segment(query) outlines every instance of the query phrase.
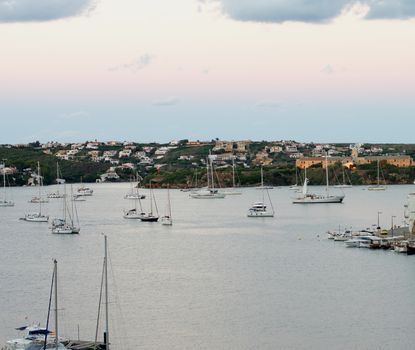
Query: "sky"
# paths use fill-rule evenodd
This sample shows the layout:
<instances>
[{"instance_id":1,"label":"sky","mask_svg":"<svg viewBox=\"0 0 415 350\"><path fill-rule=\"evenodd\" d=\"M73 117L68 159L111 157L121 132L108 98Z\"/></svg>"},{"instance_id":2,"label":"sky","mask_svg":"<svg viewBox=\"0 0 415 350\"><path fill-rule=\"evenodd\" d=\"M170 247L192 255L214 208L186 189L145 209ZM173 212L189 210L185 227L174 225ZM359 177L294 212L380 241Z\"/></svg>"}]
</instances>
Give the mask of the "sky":
<instances>
[{"instance_id":1,"label":"sky","mask_svg":"<svg viewBox=\"0 0 415 350\"><path fill-rule=\"evenodd\" d=\"M127 140L139 142L164 142L176 139L209 140L214 138L264 140L291 139L308 142L345 142L402 143L415 142L415 0L403 0L243 0L0 0L0 143L24 143L37 140L71 142L89 140Z\"/></svg>"}]
</instances>

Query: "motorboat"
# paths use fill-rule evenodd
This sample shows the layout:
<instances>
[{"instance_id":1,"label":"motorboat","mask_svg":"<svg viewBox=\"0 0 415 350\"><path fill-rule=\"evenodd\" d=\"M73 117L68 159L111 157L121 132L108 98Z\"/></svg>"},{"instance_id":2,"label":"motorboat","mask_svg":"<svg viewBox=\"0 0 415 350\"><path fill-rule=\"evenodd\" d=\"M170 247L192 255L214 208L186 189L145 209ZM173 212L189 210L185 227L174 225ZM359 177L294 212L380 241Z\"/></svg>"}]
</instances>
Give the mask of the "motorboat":
<instances>
[{"instance_id":1,"label":"motorboat","mask_svg":"<svg viewBox=\"0 0 415 350\"><path fill-rule=\"evenodd\" d=\"M29 213L25 214L25 216L22 220L30 222L48 222L49 218L49 216L44 215L40 212L36 213Z\"/></svg>"},{"instance_id":2,"label":"motorboat","mask_svg":"<svg viewBox=\"0 0 415 350\"><path fill-rule=\"evenodd\" d=\"M271 211L267 209L267 206L262 202L255 202L249 209L247 215L249 217L274 217L274 212L272 209Z\"/></svg>"}]
</instances>

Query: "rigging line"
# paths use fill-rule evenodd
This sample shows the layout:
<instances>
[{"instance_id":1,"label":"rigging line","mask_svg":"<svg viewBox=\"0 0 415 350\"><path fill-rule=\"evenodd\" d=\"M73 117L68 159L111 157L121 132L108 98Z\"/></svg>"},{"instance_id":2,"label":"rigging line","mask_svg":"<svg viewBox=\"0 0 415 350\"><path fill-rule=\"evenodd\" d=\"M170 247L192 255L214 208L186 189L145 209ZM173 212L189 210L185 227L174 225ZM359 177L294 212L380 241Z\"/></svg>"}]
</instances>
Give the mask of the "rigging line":
<instances>
[{"instance_id":1,"label":"rigging line","mask_svg":"<svg viewBox=\"0 0 415 350\"><path fill-rule=\"evenodd\" d=\"M104 274L105 264L105 260L104 258L103 265L101 279L100 293L99 297L98 310L96 326L96 330L94 343L95 347L97 345L98 333L100 317L101 309L102 298L103 290Z\"/></svg>"}]
</instances>

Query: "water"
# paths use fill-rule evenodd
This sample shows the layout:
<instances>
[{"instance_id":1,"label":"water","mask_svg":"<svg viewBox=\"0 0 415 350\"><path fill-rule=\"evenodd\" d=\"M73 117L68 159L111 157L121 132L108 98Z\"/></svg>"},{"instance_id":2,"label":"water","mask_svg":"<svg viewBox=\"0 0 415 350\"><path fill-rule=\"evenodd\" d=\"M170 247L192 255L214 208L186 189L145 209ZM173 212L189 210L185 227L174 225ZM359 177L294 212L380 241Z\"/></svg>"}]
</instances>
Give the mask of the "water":
<instances>
[{"instance_id":1,"label":"water","mask_svg":"<svg viewBox=\"0 0 415 350\"><path fill-rule=\"evenodd\" d=\"M103 233L108 235L110 255L111 340L115 349L413 349L415 341L415 260L412 256L400 255L393 252L345 248L343 243L326 240L324 232L344 225L362 228L376 223L378 211L382 211L381 225L390 228L391 215L396 215L394 222L400 224L406 195L413 190L414 186L390 186L386 192L369 192L360 187L345 190L346 198L344 204L320 205L293 205L290 201L293 192L285 188L270 191L277 214L275 218L246 218L246 211L251 203L260 199L260 190L245 189L243 195L214 200L188 199L188 193L172 190L171 197L174 222L173 227L122 219L122 212L134 202L122 199L130 184L96 184L94 196L77 204L82 228L79 236L52 235L47 224L19 221L26 211L34 211L37 205L26 203L37 190L30 188L13 189L16 207L0 209L1 232L0 279L0 343L17 336L15 327L38 321L45 324L53 258L58 259L59 273L60 329L62 335L77 338L78 324L81 339L94 339L103 253ZM154 191L162 214L166 205L167 194L164 189ZM60 211L59 199L51 199L44 209L52 216ZM142 204L148 206L148 198Z\"/></svg>"}]
</instances>

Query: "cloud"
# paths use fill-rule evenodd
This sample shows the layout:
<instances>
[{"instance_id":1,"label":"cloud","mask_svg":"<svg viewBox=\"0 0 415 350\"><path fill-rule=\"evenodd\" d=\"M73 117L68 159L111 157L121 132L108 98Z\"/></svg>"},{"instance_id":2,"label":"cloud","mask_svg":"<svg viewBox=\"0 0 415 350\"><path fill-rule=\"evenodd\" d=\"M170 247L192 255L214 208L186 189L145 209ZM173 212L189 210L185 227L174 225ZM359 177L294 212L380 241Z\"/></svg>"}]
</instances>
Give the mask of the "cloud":
<instances>
[{"instance_id":1,"label":"cloud","mask_svg":"<svg viewBox=\"0 0 415 350\"><path fill-rule=\"evenodd\" d=\"M157 100L154 100L152 103L153 106L171 106L176 105L179 103L179 99L175 97L169 97L169 98Z\"/></svg>"},{"instance_id":2,"label":"cloud","mask_svg":"<svg viewBox=\"0 0 415 350\"><path fill-rule=\"evenodd\" d=\"M328 75L332 75L334 72L334 68L329 64L326 65L326 66L321 69L321 72Z\"/></svg>"},{"instance_id":3,"label":"cloud","mask_svg":"<svg viewBox=\"0 0 415 350\"><path fill-rule=\"evenodd\" d=\"M307 22L316 23L327 22L350 10L357 5L367 7L367 12L364 17L368 19L407 19L415 16L415 0L300 0L199 0L203 5L207 2L220 4L223 13L236 20L243 21L263 22L280 23L288 21Z\"/></svg>"},{"instance_id":4,"label":"cloud","mask_svg":"<svg viewBox=\"0 0 415 350\"><path fill-rule=\"evenodd\" d=\"M265 108L280 108L281 106L280 102L276 101L264 100L255 104L256 107Z\"/></svg>"},{"instance_id":5,"label":"cloud","mask_svg":"<svg viewBox=\"0 0 415 350\"><path fill-rule=\"evenodd\" d=\"M108 68L108 71L112 72L124 70L128 70L134 72L136 72L145 68L146 67L151 64L155 57L154 55L146 54L145 54L128 63L122 64Z\"/></svg>"},{"instance_id":6,"label":"cloud","mask_svg":"<svg viewBox=\"0 0 415 350\"><path fill-rule=\"evenodd\" d=\"M91 116L88 112L84 111L75 111L77 112L72 112L60 115L59 118L59 119L64 120L80 120L86 119L91 117Z\"/></svg>"},{"instance_id":7,"label":"cloud","mask_svg":"<svg viewBox=\"0 0 415 350\"><path fill-rule=\"evenodd\" d=\"M97 0L0 0L0 22L38 22L54 20L69 17L82 15L90 13L96 6Z\"/></svg>"}]
</instances>

